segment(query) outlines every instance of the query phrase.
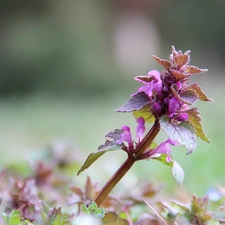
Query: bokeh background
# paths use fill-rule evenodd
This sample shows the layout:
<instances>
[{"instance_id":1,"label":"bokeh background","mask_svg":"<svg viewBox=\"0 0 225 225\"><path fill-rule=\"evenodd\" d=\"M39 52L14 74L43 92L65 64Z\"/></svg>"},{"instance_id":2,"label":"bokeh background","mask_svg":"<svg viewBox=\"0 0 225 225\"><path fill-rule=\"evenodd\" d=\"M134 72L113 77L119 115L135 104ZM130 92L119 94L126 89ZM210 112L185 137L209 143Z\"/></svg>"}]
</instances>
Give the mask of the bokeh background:
<instances>
[{"instance_id":1,"label":"bokeh background","mask_svg":"<svg viewBox=\"0 0 225 225\"><path fill-rule=\"evenodd\" d=\"M210 145L199 139L196 151L187 157L185 148L175 148L172 155L182 166L186 175L183 187L178 188L170 176L169 168L156 162L148 161L137 164L116 188L131 191L130 186L135 186L139 179L152 181L156 185L165 185L162 192L174 195L185 193L193 193L204 195L219 185L225 185L225 171L224 162L225 158L224 127L225 104L224 100L225 92L224 66L225 52L225 1L218 0L212 1L208 0L202 1L191 0L187 1L171 0L69 0L65 1L57 0L22 0L18 1L0 0L0 147L1 151L0 164L1 169L20 162L36 160L49 144L69 142L76 146L74 154L83 162L88 154L97 150L98 146L104 142L104 135L108 132L125 124L130 126L135 130L136 123L131 114L115 114L114 110L126 101L139 85L132 79L137 75L147 74L150 69L161 69L152 58L153 54L163 58L168 58L171 51L171 45L184 51L191 49L192 64L202 68L209 68L209 73L193 76L193 82L199 82L205 92L214 99L213 103L199 103L205 131L211 141ZM81 187L88 174L102 186L126 157L123 153L115 152L104 156L80 177L76 177L74 172L74 182L81 182ZM164 140L165 136L161 134L160 138Z\"/></svg>"}]
</instances>

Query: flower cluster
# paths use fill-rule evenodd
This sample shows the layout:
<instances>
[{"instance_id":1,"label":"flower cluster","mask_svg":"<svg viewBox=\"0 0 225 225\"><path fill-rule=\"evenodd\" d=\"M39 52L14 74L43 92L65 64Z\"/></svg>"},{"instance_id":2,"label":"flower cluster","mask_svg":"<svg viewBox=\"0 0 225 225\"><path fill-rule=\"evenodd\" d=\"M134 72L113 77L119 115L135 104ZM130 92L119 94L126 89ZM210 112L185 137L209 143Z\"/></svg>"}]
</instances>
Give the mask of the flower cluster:
<instances>
[{"instance_id":1,"label":"flower cluster","mask_svg":"<svg viewBox=\"0 0 225 225\"><path fill-rule=\"evenodd\" d=\"M150 71L147 76L138 76L134 79L142 84L138 91L132 94L130 99L122 106L115 111L121 112L133 112L136 119L143 118L145 122L156 122L160 123L160 129L165 131L169 138L172 142L176 141L181 145L185 146L190 154L197 146L196 137L197 136L201 138L205 141L209 142L208 138L204 134L198 109L192 107L198 99L204 101L211 101L203 91L200 86L196 83L189 85L190 81L189 80L192 75L202 73L207 71L207 69L199 69L198 67L189 65L190 59L190 50L183 53L180 51L176 51L172 45L172 53L169 58L169 60L164 60L154 56L152 57L164 68L161 72L154 70Z\"/></svg>"},{"instance_id":2,"label":"flower cluster","mask_svg":"<svg viewBox=\"0 0 225 225\"><path fill-rule=\"evenodd\" d=\"M188 150L188 154L194 151L197 145L196 137L199 137L208 143L209 140L204 133L199 114L199 110L193 106L197 100L207 101L211 101L203 91L199 85L195 83L190 85L190 77L194 74L202 73L208 71L205 69L199 69L198 67L189 65L190 61L190 51L182 52L183 51L176 51L172 45L172 53L168 60L161 59L155 56L152 57L164 68L161 72L156 70L151 70L147 76L138 76L134 79L143 85L134 93L130 97L127 102L116 110L118 112L133 112L138 124L136 131L136 135L137 141L133 140L132 135L128 126L124 126L120 129L117 129L107 134L105 143L98 148L98 152L90 154L86 161L78 173L78 174L88 167L102 155L106 152L121 149L128 153L128 160L121 167L122 173L118 172L115 176L124 174L124 166L128 170L135 161L146 159L156 159L170 166L172 175L179 185L182 183L184 176L183 170L176 161L171 158L171 146L182 145ZM167 134L168 139L158 145L153 141L160 130L162 130ZM144 138L145 126L145 122L155 122L151 129Z\"/></svg>"},{"instance_id":3,"label":"flower cluster","mask_svg":"<svg viewBox=\"0 0 225 225\"><path fill-rule=\"evenodd\" d=\"M172 53L170 56L170 61L163 60L155 56L152 57L165 69L161 73L157 70L153 70L148 73L148 76L139 76L135 77L135 80L145 85L140 87L137 92L132 95L133 96L140 92L144 92L148 96L149 100L149 110L154 116L157 119L165 115L169 116L169 119L175 122L180 122L188 120L189 116L187 112L190 108L196 101L198 99L205 101L211 100L204 94L199 86L195 84L188 86L189 79L193 74L206 72L206 69L200 69L194 66L189 66L190 59L189 50L182 55L182 51L176 51L174 47L172 47Z\"/></svg>"},{"instance_id":4,"label":"flower cluster","mask_svg":"<svg viewBox=\"0 0 225 225\"><path fill-rule=\"evenodd\" d=\"M137 142L133 141L131 132L130 131L130 127L124 125L121 129L121 133L116 143L120 145L123 145L122 149L126 151L127 153L131 154L135 153L135 149L138 144L142 141L145 130L145 123L144 119L141 117L137 120L138 126L137 124L136 132ZM145 152L139 159L140 160L144 159L157 158L162 154L166 154L166 162L171 162L172 160L171 155L170 157L171 152L171 148L170 145L175 146L179 145L176 141L172 141L171 139L166 140L168 141L162 142L159 146L151 147L147 148Z\"/></svg>"}]
</instances>

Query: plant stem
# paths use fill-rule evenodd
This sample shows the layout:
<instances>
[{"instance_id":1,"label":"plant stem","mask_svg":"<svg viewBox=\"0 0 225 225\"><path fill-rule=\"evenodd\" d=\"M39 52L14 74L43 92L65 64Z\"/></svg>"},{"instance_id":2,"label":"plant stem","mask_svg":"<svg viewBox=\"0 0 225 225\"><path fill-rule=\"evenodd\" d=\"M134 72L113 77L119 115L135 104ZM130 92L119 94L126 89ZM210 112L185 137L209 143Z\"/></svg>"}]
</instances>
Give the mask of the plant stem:
<instances>
[{"instance_id":1,"label":"plant stem","mask_svg":"<svg viewBox=\"0 0 225 225\"><path fill-rule=\"evenodd\" d=\"M160 126L158 121L156 119L156 121L152 128L151 129L144 138L137 146L135 150L135 154L134 156L130 155L128 155L128 158L126 160L114 174L108 181L102 189L95 200L96 204L99 206L101 205L104 200L108 195L111 191L122 178L129 170L132 166L149 146L150 146L152 142L158 133L160 129Z\"/></svg>"}]
</instances>

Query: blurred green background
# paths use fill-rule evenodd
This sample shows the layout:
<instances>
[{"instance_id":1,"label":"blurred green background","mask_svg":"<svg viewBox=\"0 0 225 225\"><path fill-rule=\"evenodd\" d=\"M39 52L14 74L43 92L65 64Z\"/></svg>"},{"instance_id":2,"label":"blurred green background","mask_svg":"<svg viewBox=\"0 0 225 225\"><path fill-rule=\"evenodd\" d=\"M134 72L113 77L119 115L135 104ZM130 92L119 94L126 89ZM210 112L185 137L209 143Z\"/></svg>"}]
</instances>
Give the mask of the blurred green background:
<instances>
[{"instance_id":1,"label":"blurred green background","mask_svg":"<svg viewBox=\"0 0 225 225\"><path fill-rule=\"evenodd\" d=\"M130 185L135 186L139 179L146 179L156 184L161 184L165 185L164 192L176 195L185 192L203 195L219 184L225 185L225 169L223 164L225 157L224 130L224 122L225 106L224 101L225 87L224 70L225 48L225 1L217 0L213 1L145 0L69 0L65 1L57 0L24 0L16 1L0 0L0 128L1 168L21 161L35 159L49 143L68 140L74 142L78 149L74 154L80 155L81 163L89 153L97 150L98 146L104 142L104 135L108 132L126 124L135 129L135 121L130 114L115 114L114 110L126 101L131 93L137 89L138 85L133 79L136 75L145 74L151 69L161 69L152 58L153 54L167 59L171 51L171 45L184 51L191 49L191 64L210 69L207 74L194 76L193 80L199 83L208 95L216 101L212 103L199 103L205 131L211 141L211 145L199 140L199 146L193 154L187 156L184 148L173 149L173 156L182 166L186 174L185 181L183 187L178 188L170 176L168 167L149 161L136 164L117 188L130 190ZM121 153L109 153L108 157L104 156L83 175L74 178L76 182L83 182L85 175L89 175L102 186L126 157ZM98 173L103 167L104 173ZM159 138L163 139L163 134Z\"/></svg>"}]
</instances>

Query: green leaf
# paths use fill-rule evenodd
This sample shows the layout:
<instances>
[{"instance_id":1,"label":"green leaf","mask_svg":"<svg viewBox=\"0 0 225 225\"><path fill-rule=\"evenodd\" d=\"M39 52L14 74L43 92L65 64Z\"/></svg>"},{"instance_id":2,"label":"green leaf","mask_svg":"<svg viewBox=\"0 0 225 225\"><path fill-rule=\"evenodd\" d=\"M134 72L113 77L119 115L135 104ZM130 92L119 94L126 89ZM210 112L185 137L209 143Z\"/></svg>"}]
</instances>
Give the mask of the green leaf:
<instances>
[{"instance_id":1,"label":"green leaf","mask_svg":"<svg viewBox=\"0 0 225 225\"><path fill-rule=\"evenodd\" d=\"M80 169L77 174L78 175L86 169L90 167L97 159L105 153L110 151L114 151L119 149L115 149L115 148L113 149L109 149L100 151L93 153L92 153L88 156L86 160Z\"/></svg>"},{"instance_id":2,"label":"green leaf","mask_svg":"<svg viewBox=\"0 0 225 225\"><path fill-rule=\"evenodd\" d=\"M126 148L124 144L123 143L119 144L121 140L121 135L124 131L120 129L117 129L112 132L110 132L105 136L106 138L106 143L98 147L98 152L92 153L89 155L79 171L78 171L77 175L78 175L86 169L90 167L95 161L105 153L109 151L112 151L120 149L124 149Z\"/></svg>"},{"instance_id":3,"label":"green leaf","mask_svg":"<svg viewBox=\"0 0 225 225\"><path fill-rule=\"evenodd\" d=\"M202 139L203 140L209 143L211 142L209 140L204 133L203 128L201 123L201 119L199 115L199 112L197 108L193 108L185 112L189 115L187 116L189 116L188 121L193 125L196 135Z\"/></svg>"},{"instance_id":4,"label":"green leaf","mask_svg":"<svg viewBox=\"0 0 225 225\"><path fill-rule=\"evenodd\" d=\"M105 215L105 211L101 208L99 208L95 202L91 202L88 206L88 207L84 205L82 205L82 211L89 215L97 216L99 218L103 218Z\"/></svg>"},{"instance_id":5,"label":"green leaf","mask_svg":"<svg viewBox=\"0 0 225 225\"><path fill-rule=\"evenodd\" d=\"M177 184L180 186L182 185L184 178L185 175L183 170L181 166L175 161L173 161L173 165L171 171L171 173Z\"/></svg>"},{"instance_id":6,"label":"green leaf","mask_svg":"<svg viewBox=\"0 0 225 225\"><path fill-rule=\"evenodd\" d=\"M164 130L171 140L176 141L182 145L184 145L188 150L188 154L192 152L196 147L197 145L195 131L191 123L187 121L186 122L182 122L178 124L174 124L169 122L169 117L167 116L163 116L160 120L160 126L162 130Z\"/></svg>"},{"instance_id":7,"label":"green leaf","mask_svg":"<svg viewBox=\"0 0 225 225\"><path fill-rule=\"evenodd\" d=\"M153 159L155 159L161 162L166 165L170 166L171 168L171 172L172 176L178 185L181 186L183 182L184 178L184 172L180 165L175 161L174 160L169 162L166 161L167 155L165 154L161 154L160 156L152 158Z\"/></svg>"},{"instance_id":8,"label":"green leaf","mask_svg":"<svg viewBox=\"0 0 225 225\"><path fill-rule=\"evenodd\" d=\"M13 210L8 217L5 213L1 213L3 214L3 218L5 222L5 225L19 225L21 222L21 214L19 210Z\"/></svg>"},{"instance_id":9,"label":"green leaf","mask_svg":"<svg viewBox=\"0 0 225 225\"><path fill-rule=\"evenodd\" d=\"M136 119L137 119L141 117L146 121L144 122L154 122L155 120L155 118L153 114L152 114L149 106L145 106L145 107L139 110L134 111L133 114Z\"/></svg>"},{"instance_id":10,"label":"green leaf","mask_svg":"<svg viewBox=\"0 0 225 225\"><path fill-rule=\"evenodd\" d=\"M207 224L207 222L212 220L212 216L209 214L208 209L209 202L209 198L208 196L200 198L198 198L194 195L193 194L193 198L191 206L191 213L194 218L198 218L199 223L202 224Z\"/></svg>"},{"instance_id":11,"label":"green leaf","mask_svg":"<svg viewBox=\"0 0 225 225\"><path fill-rule=\"evenodd\" d=\"M148 96L143 92L138 92L137 94L133 96L122 106L117 109L116 108L116 112L131 112L133 111L142 109L143 107L150 103L150 100Z\"/></svg>"},{"instance_id":12,"label":"green leaf","mask_svg":"<svg viewBox=\"0 0 225 225\"><path fill-rule=\"evenodd\" d=\"M70 219L69 215L61 212L61 208L56 209L55 206L50 212L48 215L48 217L46 223L48 225L72 225L70 221Z\"/></svg>"},{"instance_id":13,"label":"green leaf","mask_svg":"<svg viewBox=\"0 0 225 225\"><path fill-rule=\"evenodd\" d=\"M129 225L128 221L125 219L123 219L119 217L118 216L116 213L112 212L107 212L109 213L106 213L104 218L102 219L103 225Z\"/></svg>"},{"instance_id":14,"label":"green leaf","mask_svg":"<svg viewBox=\"0 0 225 225\"><path fill-rule=\"evenodd\" d=\"M120 129L117 129L112 132L110 132L105 136L106 138L105 144L99 146L98 151L99 152L94 152L89 155L84 163L80 169L77 174L78 175L93 164L97 159L105 153L109 151L114 151L120 149L126 149L126 147L123 143L119 144L121 141L121 135L124 131Z\"/></svg>"},{"instance_id":15,"label":"green leaf","mask_svg":"<svg viewBox=\"0 0 225 225\"><path fill-rule=\"evenodd\" d=\"M155 159L163 163L164 164L165 164L171 167L173 166L173 161L167 162L166 157L167 159L167 155L165 154L158 154L160 155L156 157L152 157L152 159Z\"/></svg>"},{"instance_id":16,"label":"green leaf","mask_svg":"<svg viewBox=\"0 0 225 225\"><path fill-rule=\"evenodd\" d=\"M46 221L49 213L51 209L49 207L45 202L41 201L41 206L42 204L41 212L42 218L45 222Z\"/></svg>"},{"instance_id":17,"label":"green leaf","mask_svg":"<svg viewBox=\"0 0 225 225\"><path fill-rule=\"evenodd\" d=\"M49 208L49 207L45 202L41 201L42 208L41 211L42 218L45 225L71 225L70 218L68 214L65 214L61 212L61 208L58 208L58 209L54 207L53 209Z\"/></svg>"},{"instance_id":18,"label":"green leaf","mask_svg":"<svg viewBox=\"0 0 225 225\"><path fill-rule=\"evenodd\" d=\"M188 206L181 203L173 200L174 201L170 201L179 207L188 214L190 214L190 210Z\"/></svg>"},{"instance_id":19,"label":"green leaf","mask_svg":"<svg viewBox=\"0 0 225 225\"><path fill-rule=\"evenodd\" d=\"M54 208L49 212L47 219L46 223L47 221L47 225L54 225L55 219L56 221L57 214L57 210L58 209Z\"/></svg>"}]
</instances>

